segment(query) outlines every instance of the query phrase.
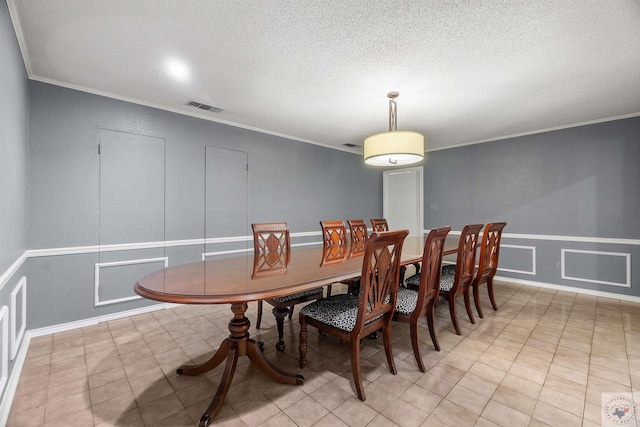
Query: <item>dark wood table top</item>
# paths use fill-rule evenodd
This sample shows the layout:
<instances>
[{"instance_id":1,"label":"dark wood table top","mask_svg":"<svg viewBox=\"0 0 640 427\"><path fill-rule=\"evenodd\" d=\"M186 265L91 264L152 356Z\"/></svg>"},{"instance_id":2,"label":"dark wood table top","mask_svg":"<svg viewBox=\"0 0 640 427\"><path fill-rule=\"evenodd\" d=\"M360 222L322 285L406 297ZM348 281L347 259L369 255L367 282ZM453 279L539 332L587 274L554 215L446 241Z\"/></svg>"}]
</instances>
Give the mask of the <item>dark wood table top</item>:
<instances>
[{"instance_id":1,"label":"dark wood table top","mask_svg":"<svg viewBox=\"0 0 640 427\"><path fill-rule=\"evenodd\" d=\"M277 297L306 290L357 277L362 273L362 254L352 253L350 249L345 250L344 261L323 262L327 255L323 250L323 245L317 246L292 247L287 269L274 270L272 274L254 275L254 255L252 251L238 256L229 257L172 266L149 274L140 279L134 286L135 292L143 297L164 302L204 304L246 302ZM408 265L421 260L425 236L408 236L403 246L402 263ZM445 247L445 254L455 253L457 248L457 238L448 238Z\"/></svg>"}]
</instances>

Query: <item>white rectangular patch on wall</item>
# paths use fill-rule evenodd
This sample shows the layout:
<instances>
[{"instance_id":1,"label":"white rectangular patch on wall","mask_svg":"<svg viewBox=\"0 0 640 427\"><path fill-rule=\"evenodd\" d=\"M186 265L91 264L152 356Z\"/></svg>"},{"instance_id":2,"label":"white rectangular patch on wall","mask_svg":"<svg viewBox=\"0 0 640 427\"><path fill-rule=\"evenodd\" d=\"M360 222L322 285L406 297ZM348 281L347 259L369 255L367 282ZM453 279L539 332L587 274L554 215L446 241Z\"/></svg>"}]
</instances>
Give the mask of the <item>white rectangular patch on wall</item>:
<instances>
[{"instance_id":1,"label":"white rectangular patch on wall","mask_svg":"<svg viewBox=\"0 0 640 427\"><path fill-rule=\"evenodd\" d=\"M564 279L606 285L625 287L631 287L631 253L623 253L585 250L561 249L561 278Z\"/></svg>"},{"instance_id":2,"label":"white rectangular patch on wall","mask_svg":"<svg viewBox=\"0 0 640 427\"><path fill-rule=\"evenodd\" d=\"M26 328L26 287L27 279L23 276L11 293L11 304L10 308L11 314L11 360L15 359L22 341ZM20 326L18 329L18 312L20 317Z\"/></svg>"},{"instance_id":3,"label":"white rectangular patch on wall","mask_svg":"<svg viewBox=\"0 0 640 427\"><path fill-rule=\"evenodd\" d=\"M164 268L168 267L168 257L159 257L157 258L139 259L122 261L98 263L95 264L94 293L94 305L95 307L119 303L142 298L137 295L130 295L133 292L133 286L135 282L145 274L157 269L160 267L149 268L144 272L136 273L132 276L123 275L128 279L125 279L123 285L124 289L120 291L120 295L126 290L129 295L120 296L111 295L105 299L101 299L101 270L128 266L132 266L144 264L149 264L163 262Z\"/></svg>"},{"instance_id":4,"label":"white rectangular patch on wall","mask_svg":"<svg viewBox=\"0 0 640 427\"><path fill-rule=\"evenodd\" d=\"M0 332L2 335L0 341L2 346L0 350L0 389L0 395L2 395L6 386L8 378L8 369L9 347L8 318L8 312L9 310L7 306L3 306L0 310Z\"/></svg>"}]
</instances>

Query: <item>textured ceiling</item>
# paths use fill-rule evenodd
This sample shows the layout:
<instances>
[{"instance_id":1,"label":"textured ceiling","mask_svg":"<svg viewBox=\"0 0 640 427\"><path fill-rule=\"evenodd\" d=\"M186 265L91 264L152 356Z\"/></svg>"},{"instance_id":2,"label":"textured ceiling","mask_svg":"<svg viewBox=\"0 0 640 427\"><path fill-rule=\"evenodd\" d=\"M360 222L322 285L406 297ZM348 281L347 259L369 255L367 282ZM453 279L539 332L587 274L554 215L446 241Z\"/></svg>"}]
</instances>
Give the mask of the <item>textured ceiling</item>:
<instances>
[{"instance_id":1,"label":"textured ceiling","mask_svg":"<svg viewBox=\"0 0 640 427\"><path fill-rule=\"evenodd\" d=\"M360 145L367 135L388 130L388 91L398 91L398 129L423 132L430 150L543 130L640 114L640 0L404 1L346 0L331 1L273 0L7 0L30 79L37 80L314 143L357 152L362 148L345 149L343 143ZM185 105L190 99L224 109L219 113L203 111ZM175 78L168 67L171 60L183 66L187 75Z\"/></svg>"}]
</instances>

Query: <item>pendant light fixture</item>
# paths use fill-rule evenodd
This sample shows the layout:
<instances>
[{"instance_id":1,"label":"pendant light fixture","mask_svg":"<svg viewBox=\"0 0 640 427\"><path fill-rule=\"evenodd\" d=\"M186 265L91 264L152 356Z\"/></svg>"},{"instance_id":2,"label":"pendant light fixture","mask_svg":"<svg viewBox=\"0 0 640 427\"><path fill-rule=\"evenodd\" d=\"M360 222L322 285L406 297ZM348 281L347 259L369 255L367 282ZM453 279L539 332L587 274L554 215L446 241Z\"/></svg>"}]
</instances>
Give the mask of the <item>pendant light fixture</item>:
<instances>
[{"instance_id":1,"label":"pendant light fixture","mask_svg":"<svg viewBox=\"0 0 640 427\"><path fill-rule=\"evenodd\" d=\"M424 157L424 138L422 134L412 131L397 131L397 105L394 99L400 96L398 92L388 92L389 104L389 131L373 135L365 139L364 144L364 160L366 164L376 166L397 166L413 164L422 161Z\"/></svg>"}]
</instances>

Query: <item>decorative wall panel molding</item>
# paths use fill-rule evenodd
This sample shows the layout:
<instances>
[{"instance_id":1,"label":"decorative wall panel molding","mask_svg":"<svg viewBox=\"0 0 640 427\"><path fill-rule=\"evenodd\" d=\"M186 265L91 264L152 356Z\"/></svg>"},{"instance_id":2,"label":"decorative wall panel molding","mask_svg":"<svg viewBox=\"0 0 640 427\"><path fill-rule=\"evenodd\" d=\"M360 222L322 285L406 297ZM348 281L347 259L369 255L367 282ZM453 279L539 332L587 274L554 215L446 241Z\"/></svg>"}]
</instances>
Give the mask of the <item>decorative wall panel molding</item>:
<instances>
[{"instance_id":1,"label":"decorative wall panel molding","mask_svg":"<svg viewBox=\"0 0 640 427\"><path fill-rule=\"evenodd\" d=\"M625 253L568 249L561 249L561 278L563 279L614 286L631 288L631 253ZM618 260L609 260L609 262L618 262L625 265L620 269L615 269L614 271L624 271L625 280L621 281L615 281L613 277L609 280L600 279L592 277L588 277L589 270L597 274L601 271L605 271L607 269L597 269L598 257L608 257L621 258ZM583 269L585 276L581 277L567 273L567 269L568 258L574 253L573 260L575 262L581 258L583 263L589 267L589 269Z\"/></svg>"},{"instance_id":2,"label":"decorative wall panel molding","mask_svg":"<svg viewBox=\"0 0 640 427\"><path fill-rule=\"evenodd\" d=\"M11 360L15 359L23 339L26 328L26 302L27 294L26 290L27 278L23 276L11 293L11 304L10 308L11 316ZM21 324L18 331L18 324L17 320L18 316L18 311L20 312ZM17 302L20 293L20 303Z\"/></svg>"},{"instance_id":3,"label":"decorative wall panel molding","mask_svg":"<svg viewBox=\"0 0 640 427\"><path fill-rule=\"evenodd\" d=\"M505 248L509 248L519 250L517 249L522 249L531 251L531 264L532 268L531 271L512 269L505 268L499 266L497 270L500 271L517 273L531 275L536 275L536 247L532 246L510 245L501 243L500 248L502 254Z\"/></svg>"},{"instance_id":4,"label":"decorative wall panel molding","mask_svg":"<svg viewBox=\"0 0 640 427\"><path fill-rule=\"evenodd\" d=\"M1 333L0 341L2 345L0 352L0 395L2 395L6 386L8 379L9 342L8 315L9 309L5 304L0 310L0 335Z\"/></svg>"},{"instance_id":5,"label":"decorative wall panel molding","mask_svg":"<svg viewBox=\"0 0 640 427\"><path fill-rule=\"evenodd\" d=\"M168 267L168 257L160 257L156 258L140 259L123 261L99 263L95 263L94 298L94 307L109 305L142 298L138 295L134 295L107 300L101 300L99 291L100 287L100 270L103 268L142 264L148 263L163 262L165 268ZM129 288L133 289L133 282Z\"/></svg>"}]
</instances>

